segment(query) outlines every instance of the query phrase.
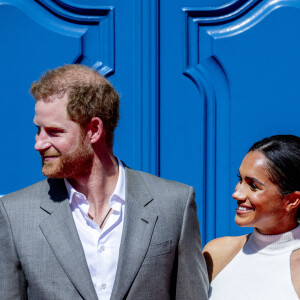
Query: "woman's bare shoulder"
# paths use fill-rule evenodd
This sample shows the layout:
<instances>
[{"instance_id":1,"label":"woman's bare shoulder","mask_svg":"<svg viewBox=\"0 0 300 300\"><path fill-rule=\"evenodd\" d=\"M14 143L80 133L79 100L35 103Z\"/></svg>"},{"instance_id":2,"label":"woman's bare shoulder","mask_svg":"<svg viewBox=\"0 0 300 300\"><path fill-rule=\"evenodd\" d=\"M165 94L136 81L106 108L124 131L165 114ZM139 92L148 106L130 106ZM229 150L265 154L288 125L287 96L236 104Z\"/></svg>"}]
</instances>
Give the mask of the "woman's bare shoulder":
<instances>
[{"instance_id":1,"label":"woman's bare shoulder","mask_svg":"<svg viewBox=\"0 0 300 300\"><path fill-rule=\"evenodd\" d=\"M210 281L212 281L228 263L232 260L245 244L249 235L244 235L242 236L228 236L215 239L211 241L204 247L203 252L206 262Z\"/></svg>"},{"instance_id":2,"label":"woman's bare shoulder","mask_svg":"<svg viewBox=\"0 0 300 300\"><path fill-rule=\"evenodd\" d=\"M207 251L218 254L219 252L223 254L224 256L224 251L229 252L233 251L236 247L238 247L242 248L245 243L247 240L247 235L242 235L244 236L228 236L217 238L213 240L206 244L203 250L203 252Z\"/></svg>"}]
</instances>

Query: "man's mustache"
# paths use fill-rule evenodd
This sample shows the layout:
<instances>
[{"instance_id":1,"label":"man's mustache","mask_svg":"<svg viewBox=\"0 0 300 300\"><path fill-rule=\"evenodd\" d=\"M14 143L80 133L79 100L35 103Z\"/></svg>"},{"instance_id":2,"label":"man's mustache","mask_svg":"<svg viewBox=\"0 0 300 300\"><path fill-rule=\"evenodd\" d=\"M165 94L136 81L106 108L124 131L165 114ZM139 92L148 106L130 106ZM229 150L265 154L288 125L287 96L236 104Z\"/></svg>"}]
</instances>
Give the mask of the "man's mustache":
<instances>
[{"instance_id":1,"label":"man's mustache","mask_svg":"<svg viewBox=\"0 0 300 300\"><path fill-rule=\"evenodd\" d=\"M42 158L49 157L57 157L61 156L61 153L57 151L49 150L51 151L47 150L49 151L41 152L40 151L40 155Z\"/></svg>"}]
</instances>

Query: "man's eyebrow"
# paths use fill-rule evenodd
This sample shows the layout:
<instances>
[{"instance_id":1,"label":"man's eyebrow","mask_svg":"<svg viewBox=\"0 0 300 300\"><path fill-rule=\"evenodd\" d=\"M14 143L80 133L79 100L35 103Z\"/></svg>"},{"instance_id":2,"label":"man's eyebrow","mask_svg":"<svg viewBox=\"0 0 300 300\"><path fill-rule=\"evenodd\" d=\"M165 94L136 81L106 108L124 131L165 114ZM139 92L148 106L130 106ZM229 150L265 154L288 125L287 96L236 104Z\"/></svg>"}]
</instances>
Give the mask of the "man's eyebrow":
<instances>
[{"instance_id":1,"label":"man's eyebrow","mask_svg":"<svg viewBox=\"0 0 300 300\"><path fill-rule=\"evenodd\" d=\"M50 124L46 126L42 126L46 128L53 129L62 130L62 131L64 130L60 125L56 124ZM36 120L33 120L33 124L39 127L41 126L39 125L34 121Z\"/></svg>"},{"instance_id":2,"label":"man's eyebrow","mask_svg":"<svg viewBox=\"0 0 300 300\"><path fill-rule=\"evenodd\" d=\"M253 181L261 185L265 186L265 184L264 184L259 180L253 177L246 176L245 179Z\"/></svg>"}]
</instances>

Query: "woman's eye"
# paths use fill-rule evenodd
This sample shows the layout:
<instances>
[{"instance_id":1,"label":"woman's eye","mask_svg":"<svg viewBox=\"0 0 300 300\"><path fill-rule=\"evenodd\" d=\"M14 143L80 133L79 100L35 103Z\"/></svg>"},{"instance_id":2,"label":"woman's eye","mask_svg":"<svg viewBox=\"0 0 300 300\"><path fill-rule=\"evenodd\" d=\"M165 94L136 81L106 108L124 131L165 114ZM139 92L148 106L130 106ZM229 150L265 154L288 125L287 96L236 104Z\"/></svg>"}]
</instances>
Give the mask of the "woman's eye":
<instances>
[{"instance_id":1,"label":"woman's eye","mask_svg":"<svg viewBox=\"0 0 300 300\"><path fill-rule=\"evenodd\" d=\"M257 189L258 187L252 182L250 182L249 185L252 189Z\"/></svg>"}]
</instances>

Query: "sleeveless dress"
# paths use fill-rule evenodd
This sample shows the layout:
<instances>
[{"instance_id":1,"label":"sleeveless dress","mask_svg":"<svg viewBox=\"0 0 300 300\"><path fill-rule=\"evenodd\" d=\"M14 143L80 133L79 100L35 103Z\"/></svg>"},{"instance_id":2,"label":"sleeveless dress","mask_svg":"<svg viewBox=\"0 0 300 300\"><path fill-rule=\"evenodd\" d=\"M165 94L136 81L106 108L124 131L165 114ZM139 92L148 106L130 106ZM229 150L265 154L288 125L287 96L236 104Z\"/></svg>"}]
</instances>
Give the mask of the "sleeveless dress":
<instances>
[{"instance_id":1,"label":"sleeveless dress","mask_svg":"<svg viewBox=\"0 0 300 300\"><path fill-rule=\"evenodd\" d=\"M300 248L300 224L296 228L291 231L276 235L266 235L260 234L256 229L250 236L246 244L233 259L215 278L211 284L209 292L209 299L214 300L269 300L299 300L292 283L290 265L290 256L293 251Z\"/></svg>"}]
</instances>

